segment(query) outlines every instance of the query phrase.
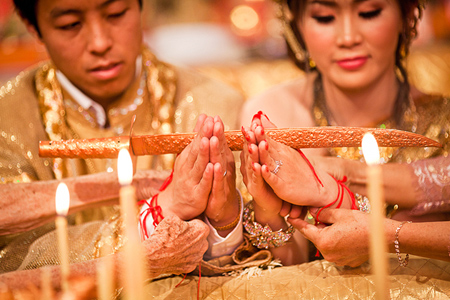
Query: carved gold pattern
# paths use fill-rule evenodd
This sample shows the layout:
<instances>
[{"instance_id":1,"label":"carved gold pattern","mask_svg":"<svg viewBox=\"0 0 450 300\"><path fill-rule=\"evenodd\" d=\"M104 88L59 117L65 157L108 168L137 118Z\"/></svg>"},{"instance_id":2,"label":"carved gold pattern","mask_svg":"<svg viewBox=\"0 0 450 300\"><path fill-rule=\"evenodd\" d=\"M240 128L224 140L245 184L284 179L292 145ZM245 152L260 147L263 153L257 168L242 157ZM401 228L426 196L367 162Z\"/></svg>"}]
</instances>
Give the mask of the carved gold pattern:
<instances>
[{"instance_id":1,"label":"carved gold pattern","mask_svg":"<svg viewBox=\"0 0 450 300\"><path fill-rule=\"evenodd\" d=\"M392 146L397 147L441 147L440 143L420 135L409 132L389 129L361 128L353 127L312 127L308 128L267 129L267 134L271 139L285 144L296 149L307 148L350 147L358 147L365 133L369 132L373 134L380 147ZM39 154L43 157L86 158L98 158L117 157L118 152L129 137L115 137L111 138L41 142ZM180 153L195 137L195 133L177 133L177 134L134 136L131 140L134 155L154 155L174 153ZM226 131L225 135L230 149L234 151L242 150L244 139L241 131Z\"/></svg>"}]
</instances>

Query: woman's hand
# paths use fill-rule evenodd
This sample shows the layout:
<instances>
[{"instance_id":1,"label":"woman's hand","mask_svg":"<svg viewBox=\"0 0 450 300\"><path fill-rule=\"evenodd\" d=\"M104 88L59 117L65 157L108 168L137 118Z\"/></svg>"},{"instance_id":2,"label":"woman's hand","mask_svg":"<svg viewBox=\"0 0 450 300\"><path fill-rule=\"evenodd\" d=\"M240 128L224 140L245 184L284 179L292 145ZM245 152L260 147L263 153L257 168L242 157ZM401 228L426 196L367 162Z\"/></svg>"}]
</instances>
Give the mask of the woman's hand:
<instances>
[{"instance_id":1,"label":"woman's hand","mask_svg":"<svg viewBox=\"0 0 450 300\"><path fill-rule=\"evenodd\" d=\"M341 265L356 267L368 260L369 256L369 215L365 213L355 210L343 209L325 209L320 214L320 221L326 224L331 224L328 226L320 225L316 226L309 223L302 219L289 218L288 221L316 246L326 260ZM311 213L316 218L317 209L312 209Z\"/></svg>"},{"instance_id":2,"label":"woman's hand","mask_svg":"<svg viewBox=\"0 0 450 300\"><path fill-rule=\"evenodd\" d=\"M243 176L243 181L254 200L254 207L257 218L260 222L265 222L272 218L278 218L284 202L276 195L272 189L264 180L261 173L261 167L259 160L258 146L256 144L255 133L248 128L242 126L242 132L246 140L243 147L240 158L241 158L241 167L240 169Z\"/></svg>"},{"instance_id":3,"label":"woman's hand","mask_svg":"<svg viewBox=\"0 0 450 300\"><path fill-rule=\"evenodd\" d=\"M281 143L275 142L266 135L262 126L256 125L254 121L252 125L258 147L259 162L261 165L261 173L264 180L273 190L277 196L290 203L303 206L313 206L317 207L324 206L333 201L337 194L337 186L333 179L328 175L322 176L325 172L321 171L317 172L311 167L306 158L301 155L298 151ZM326 189L322 183L328 183Z\"/></svg>"}]
</instances>

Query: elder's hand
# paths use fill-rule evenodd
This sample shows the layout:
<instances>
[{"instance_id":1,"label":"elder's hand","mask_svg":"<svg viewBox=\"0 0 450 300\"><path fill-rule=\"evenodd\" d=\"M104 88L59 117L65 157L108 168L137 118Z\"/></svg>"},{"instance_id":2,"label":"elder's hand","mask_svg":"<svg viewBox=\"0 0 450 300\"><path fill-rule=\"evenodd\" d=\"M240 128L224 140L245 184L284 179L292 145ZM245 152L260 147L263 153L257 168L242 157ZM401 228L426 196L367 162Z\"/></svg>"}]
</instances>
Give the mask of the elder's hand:
<instances>
[{"instance_id":1,"label":"elder's hand","mask_svg":"<svg viewBox=\"0 0 450 300\"><path fill-rule=\"evenodd\" d=\"M177 274L188 273L194 270L201 260L208 247L207 237L209 233L209 228L205 223L197 219L187 222L181 220L177 217L173 215L164 219L158 226L150 238L143 242L145 254L148 264L148 270L150 277L155 277L161 274Z\"/></svg>"},{"instance_id":2,"label":"elder's hand","mask_svg":"<svg viewBox=\"0 0 450 300\"><path fill-rule=\"evenodd\" d=\"M320 221L326 224L331 224L328 226L320 225L316 226L309 223L302 219L289 218L288 221L316 246L326 260L342 266L344 265L356 267L368 260L369 256L369 215L365 213L355 210L343 209L325 209L320 214ZM310 211L315 218L317 209Z\"/></svg>"}]
</instances>

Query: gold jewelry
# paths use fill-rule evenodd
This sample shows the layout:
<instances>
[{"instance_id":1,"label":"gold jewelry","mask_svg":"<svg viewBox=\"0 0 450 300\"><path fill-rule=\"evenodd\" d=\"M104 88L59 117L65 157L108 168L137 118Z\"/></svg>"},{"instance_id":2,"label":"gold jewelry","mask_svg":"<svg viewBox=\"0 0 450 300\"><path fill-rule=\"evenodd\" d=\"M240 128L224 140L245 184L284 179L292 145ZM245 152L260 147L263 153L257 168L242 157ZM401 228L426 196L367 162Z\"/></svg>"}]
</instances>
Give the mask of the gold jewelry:
<instances>
[{"instance_id":1,"label":"gold jewelry","mask_svg":"<svg viewBox=\"0 0 450 300\"><path fill-rule=\"evenodd\" d=\"M212 226L218 231L222 231L231 229L235 227L239 222L241 214L241 198L238 192L236 190L236 197L238 201L238 203L239 211L236 218L230 223L224 226L218 226L220 227Z\"/></svg>"},{"instance_id":2,"label":"gold jewelry","mask_svg":"<svg viewBox=\"0 0 450 300\"><path fill-rule=\"evenodd\" d=\"M247 235L252 245L260 249L264 248L264 249L280 247L286 244L287 242L292 236L295 231L294 227L291 224L285 232L281 231L283 229L273 232L269 225L265 225L264 227L260 224L254 221L253 201L250 201L244 209L243 224L245 229L248 233Z\"/></svg>"},{"instance_id":3,"label":"gold jewelry","mask_svg":"<svg viewBox=\"0 0 450 300\"><path fill-rule=\"evenodd\" d=\"M357 193L354 193L355 197L355 199L357 202L359 210L366 213L370 213L371 211L371 207L369 199L367 197Z\"/></svg>"},{"instance_id":4,"label":"gold jewelry","mask_svg":"<svg viewBox=\"0 0 450 300\"><path fill-rule=\"evenodd\" d=\"M382 122L378 123L375 127L386 129L398 129L412 132L416 132L418 124L418 114L414 102L411 97L406 96L406 100L400 92L401 87L398 93L395 106L400 107L392 116ZM328 108L324 93L321 75L319 72L314 82L314 95L312 113L316 126L335 126L339 125L332 122L333 118ZM360 147L343 147L339 148L327 148L331 155L348 159L363 161L362 151ZM380 154L383 163L387 163L399 152L399 148L395 147L382 147L380 150ZM399 115L401 119L397 120Z\"/></svg>"},{"instance_id":5,"label":"gold jewelry","mask_svg":"<svg viewBox=\"0 0 450 300\"><path fill-rule=\"evenodd\" d=\"M138 90L138 95L144 93L146 87L152 111L149 121L156 134L165 134L173 132L176 85L177 77L173 67L158 60L148 49L144 48L142 52L143 62L142 66L145 74ZM66 119L66 109L64 105L62 90L55 73L55 67L50 63L45 63L37 72L35 76L36 88L40 110L42 117L45 130L51 141L55 141L63 139L67 139L67 135L70 131L77 138L73 130L67 126ZM52 168L57 180L67 176L67 168L63 159L55 158L52 164ZM162 156L161 159L165 161L168 160L164 165L171 165L173 161L173 156ZM88 169L91 174L95 172L93 163L89 160L85 160ZM127 106L127 112L131 110L135 106Z\"/></svg>"},{"instance_id":6,"label":"gold jewelry","mask_svg":"<svg viewBox=\"0 0 450 300\"><path fill-rule=\"evenodd\" d=\"M395 234L395 239L394 243L395 251L398 257L399 265L403 267L406 267L409 261L409 254L406 254L404 261L403 259L402 259L399 247L399 233L402 227L405 223L413 223L410 221L404 221L400 223L400 224L397 228Z\"/></svg>"}]
</instances>

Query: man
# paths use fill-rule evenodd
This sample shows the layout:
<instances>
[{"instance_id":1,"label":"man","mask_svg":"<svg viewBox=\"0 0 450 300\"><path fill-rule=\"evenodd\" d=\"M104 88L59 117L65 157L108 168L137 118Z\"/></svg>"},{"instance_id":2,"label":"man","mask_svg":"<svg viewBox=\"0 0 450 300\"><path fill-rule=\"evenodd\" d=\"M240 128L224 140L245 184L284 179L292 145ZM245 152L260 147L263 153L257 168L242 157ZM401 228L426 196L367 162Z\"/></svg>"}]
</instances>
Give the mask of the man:
<instances>
[{"instance_id":1,"label":"man","mask_svg":"<svg viewBox=\"0 0 450 300\"><path fill-rule=\"evenodd\" d=\"M242 99L238 93L201 75L160 62L149 50L143 47L140 15L142 2L134 0L39 0L33 1L15 0L16 8L30 31L45 45L51 60L24 72L0 89L0 126L2 133L0 140L0 176L3 183L58 179L74 177L74 184L87 179L81 175L112 171L116 164L111 160L51 160L38 158L38 140L104 137L129 134L132 115L138 116L133 129L134 134L156 134L192 130L198 117L196 128L197 138L176 158L172 183L160 194L159 201L164 218L174 214L185 222L205 213L211 228L209 239L211 256L229 254L242 240L242 232L239 225L229 228L242 210L235 189L234 161L231 152L226 146L224 130L238 123L236 118ZM32 267L21 265L33 237L44 235L53 225L46 225L30 232L1 238L2 256L0 260L3 272ZM172 166L173 156L138 158L137 169L166 169ZM100 217L97 208L94 213L82 215L80 223L96 218L107 219L118 211L103 209ZM2 197L1 201L29 215L27 196L16 202ZM115 203L113 194L97 196L89 205L99 202ZM206 117L228 111L223 117L226 126L219 117ZM136 184L144 187L147 179ZM39 189L48 189L45 182ZM22 246L13 250L10 245ZM94 231L99 229L98 225L93 225ZM54 211L46 216L53 218ZM112 175L101 173L106 178Z\"/></svg>"}]
</instances>

